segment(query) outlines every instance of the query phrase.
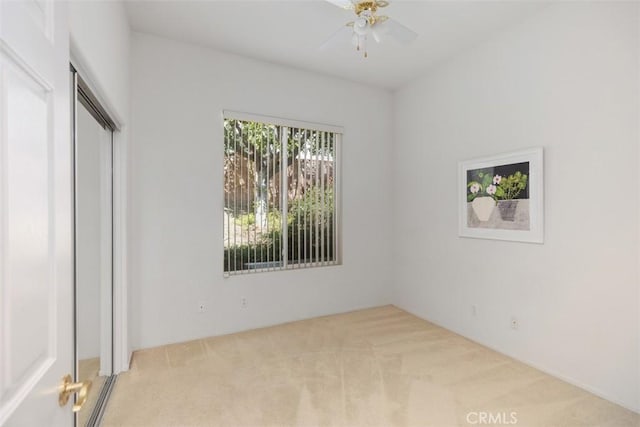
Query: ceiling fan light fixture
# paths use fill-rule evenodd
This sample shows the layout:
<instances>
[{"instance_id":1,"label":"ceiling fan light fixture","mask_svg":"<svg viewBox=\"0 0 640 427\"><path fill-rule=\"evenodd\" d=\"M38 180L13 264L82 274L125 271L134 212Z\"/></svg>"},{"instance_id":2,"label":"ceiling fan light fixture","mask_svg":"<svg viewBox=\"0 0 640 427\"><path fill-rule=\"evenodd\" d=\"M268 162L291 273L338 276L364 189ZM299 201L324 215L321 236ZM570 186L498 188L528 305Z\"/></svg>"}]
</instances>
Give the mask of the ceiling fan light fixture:
<instances>
[{"instance_id":1,"label":"ceiling fan light fixture","mask_svg":"<svg viewBox=\"0 0 640 427\"><path fill-rule=\"evenodd\" d=\"M369 24L368 20L364 17L358 17L354 22L353 29L355 34L359 35L360 36L364 35L368 32L369 28Z\"/></svg>"},{"instance_id":2,"label":"ceiling fan light fixture","mask_svg":"<svg viewBox=\"0 0 640 427\"><path fill-rule=\"evenodd\" d=\"M352 32L351 42L354 47L358 47L359 45L359 36L354 32L353 34Z\"/></svg>"},{"instance_id":3,"label":"ceiling fan light fixture","mask_svg":"<svg viewBox=\"0 0 640 427\"><path fill-rule=\"evenodd\" d=\"M366 58L368 57L367 46L366 47L367 41L367 37L368 36L364 35L358 37L358 44L357 49L358 51L362 50L363 52L364 57Z\"/></svg>"},{"instance_id":4,"label":"ceiling fan light fixture","mask_svg":"<svg viewBox=\"0 0 640 427\"><path fill-rule=\"evenodd\" d=\"M360 1L354 5L355 12L359 17L363 12L367 12L375 14L379 6L379 2L375 1L366 0ZM389 4L387 1L386 3L383 7Z\"/></svg>"},{"instance_id":5,"label":"ceiling fan light fixture","mask_svg":"<svg viewBox=\"0 0 640 427\"><path fill-rule=\"evenodd\" d=\"M344 28L340 30L326 42L322 45L324 46L336 39L339 34L345 35L351 32L351 43L355 46L358 51L364 51L364 58L368 57L366 46L366 41L369 34L377 44L390 38L405 44L412 42L418 34L387 16L377 14L378 8L383 8L389 5L389 1L385 0L326 0L341 7L353 10L356 15L355 20L346 24L348 30ZM349 7L342 7L346 4Z\"/></svg>"}]
</instances>

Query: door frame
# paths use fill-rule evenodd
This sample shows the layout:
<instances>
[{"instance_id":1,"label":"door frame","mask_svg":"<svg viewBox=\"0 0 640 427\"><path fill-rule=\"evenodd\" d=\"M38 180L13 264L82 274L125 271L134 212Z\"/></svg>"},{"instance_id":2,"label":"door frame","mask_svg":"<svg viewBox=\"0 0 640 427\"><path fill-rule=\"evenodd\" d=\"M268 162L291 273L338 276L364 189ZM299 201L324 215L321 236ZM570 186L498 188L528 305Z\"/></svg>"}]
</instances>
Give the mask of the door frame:
<instances>
[{"instance_id":1,"label":"door frame","mask_svg":"<svg viewBox=\"0 0 640 427\"><path fill-rule=\"evenodd\" d=\"M82 56L72 40L70 40L70 60L72 65L90 89L102 107L109 115L115 125L112 142L113 146L112 179L113 207L112 217L113 227L113 254L112 258L113 268L112 320L113 326L113 375L129 370L131 355L131 351L128 339L128 316L127 299L128 279L127 252L127 199L128 145L127 130L122 117L113 106L107 92L99 84L88 66L88 62Z\"/></svg>"}]
</instances>

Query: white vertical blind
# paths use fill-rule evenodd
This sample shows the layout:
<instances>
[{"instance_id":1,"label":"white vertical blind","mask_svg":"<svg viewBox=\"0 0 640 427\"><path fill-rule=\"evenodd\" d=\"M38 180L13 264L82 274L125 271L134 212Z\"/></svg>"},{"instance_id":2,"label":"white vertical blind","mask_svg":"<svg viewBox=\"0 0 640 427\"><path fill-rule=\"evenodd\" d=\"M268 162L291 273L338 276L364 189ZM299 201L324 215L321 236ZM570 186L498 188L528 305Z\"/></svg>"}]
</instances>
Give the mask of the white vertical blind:
<instances>
[{"instance_id":1,"label":"white vertical blind","mask_svg":"<svg viewBox=\"0 0 640 427\"><path fill-rule=\"evenodd\" d=\"M281 204L283 213L288 213L288 146L289 128L285 127L281 127L281 163L282 167L280 169L282 178L281 181ZM285 216L285 220L282 221L282 239L281 237L282 245L282 267L287 269L288 261L288 222L286 214Z\"/></svg>"},{"instance_id":2,"label":"white vertical blind","mask_svg":"<svg viewBox=\"0 0 640 427\"><path fill-rule=\"evenodd\" d=\"M339 171L338 166L340 133L325 129L326 125L300 127L298 122L289 121L290 126L224 116L224 270L226 275L339 264Z\"/></svg>"}]
</instances>

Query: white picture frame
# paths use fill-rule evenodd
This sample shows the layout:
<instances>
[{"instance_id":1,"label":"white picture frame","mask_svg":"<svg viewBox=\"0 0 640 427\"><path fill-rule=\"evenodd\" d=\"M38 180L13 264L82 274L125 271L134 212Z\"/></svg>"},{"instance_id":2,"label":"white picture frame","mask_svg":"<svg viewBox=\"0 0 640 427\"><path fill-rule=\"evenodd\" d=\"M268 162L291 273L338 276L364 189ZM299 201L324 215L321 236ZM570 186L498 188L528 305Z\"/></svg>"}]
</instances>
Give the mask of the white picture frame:
<instances>
[{"instance_id":1,"label":"white picture frame","mask_svg":"<svg viewBox=\"0 0 640 427\"><path fill-rule=\"evenodd\" d=\"M459 173L459 236L463 237L524 242L542 244L544 240L544 210L543 147L536 147L531 149L462 161L458 163Z\"/></svg>"}]
</instances>

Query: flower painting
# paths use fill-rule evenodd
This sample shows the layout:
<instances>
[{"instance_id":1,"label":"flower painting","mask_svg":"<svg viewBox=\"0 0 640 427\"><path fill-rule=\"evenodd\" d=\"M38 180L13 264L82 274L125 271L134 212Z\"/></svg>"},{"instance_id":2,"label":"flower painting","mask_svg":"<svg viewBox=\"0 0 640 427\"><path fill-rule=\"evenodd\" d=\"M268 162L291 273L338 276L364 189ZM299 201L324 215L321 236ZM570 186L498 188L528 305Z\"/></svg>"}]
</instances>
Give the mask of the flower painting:
<instances>
[{"instance_id":1,"label":"flower painting","mask_svg":"<svg viewBox=\"0 0 640 427\"><path fill-rule=\"evenodd\" d=\"M464 237L475 237L535 242L542 243L542 148L469 161L460 163L460 186L461 190L460 213L460 235Z\"/></svg>"},{"instance_id":2,"label":"flower painting","mask_svg":"<svg viewBox=\"0 0 640 427\"><path fill-rule=\"evenodd\" d=\"M495 228L500 227L507 229L529 230L529 200L528 189L529 161L515 164L501 165L486 168L467 170L467 185L468 189L467 200L469 204L467 211L467 224L471 227ZM487 201L481 202L484 197Z\"/></svg>"}]
</instances>

